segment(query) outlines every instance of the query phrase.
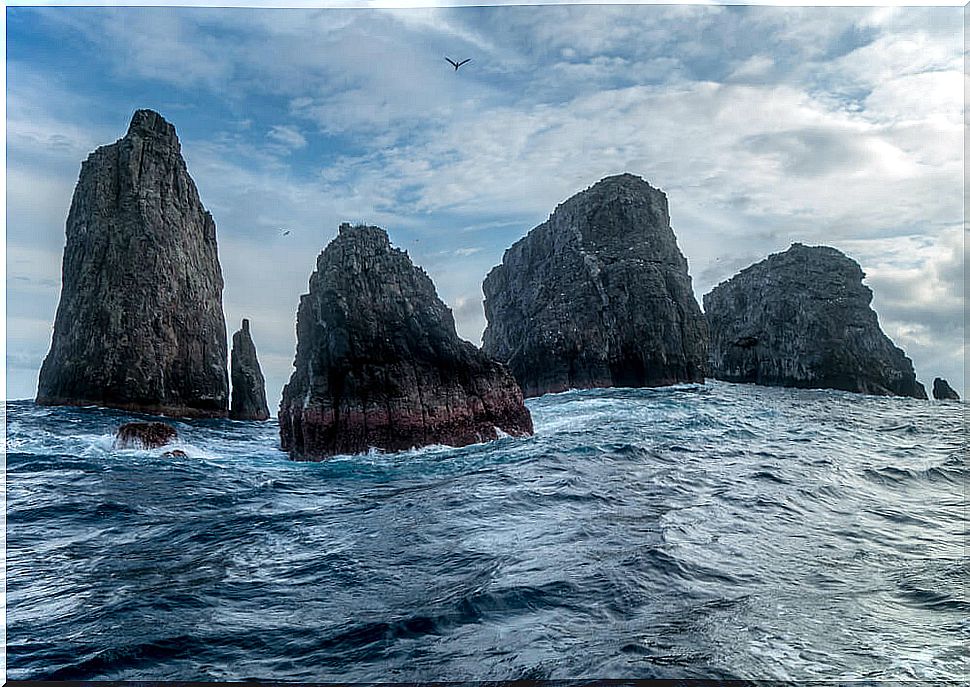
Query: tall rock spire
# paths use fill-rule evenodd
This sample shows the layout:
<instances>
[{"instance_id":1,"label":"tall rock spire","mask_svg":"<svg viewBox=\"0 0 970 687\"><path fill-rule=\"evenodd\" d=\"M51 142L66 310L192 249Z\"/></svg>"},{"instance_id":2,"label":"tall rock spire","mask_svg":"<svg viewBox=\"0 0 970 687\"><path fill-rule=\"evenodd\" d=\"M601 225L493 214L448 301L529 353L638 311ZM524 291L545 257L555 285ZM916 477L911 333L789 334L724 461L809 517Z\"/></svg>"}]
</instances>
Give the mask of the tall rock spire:
<instances>
[{"instance_id":1,"label":"tall rock spire","mask_svg":"<svg viewBox=\"0 0 970 687\"><path fill-rule=\"evenodd\" d=\"M250 333L249 320L243 318L241 329L234 333L232 340L231 363L231 391L230 418L240 420L267 420L269 415L265 391L265 381L258 360L255 345Z\"/></svg>"},{"instance_id":2,"label":"tall rock spire","mask_svg":"<svg viewBox=\"0 0 970 687\"><path fill-rule=\"evenodd\" d=\"M195 184L188 174L174 127L155 111L137 110L126 135L116 143L98 148L83 163L67 220L61 291L51 346L40 373L37 402L44 405L95 405L185 417L226 416L228 408L227 344L222 303L223 280L217 252L215 223L202 205Z\"/></svg>"}]
</instances>

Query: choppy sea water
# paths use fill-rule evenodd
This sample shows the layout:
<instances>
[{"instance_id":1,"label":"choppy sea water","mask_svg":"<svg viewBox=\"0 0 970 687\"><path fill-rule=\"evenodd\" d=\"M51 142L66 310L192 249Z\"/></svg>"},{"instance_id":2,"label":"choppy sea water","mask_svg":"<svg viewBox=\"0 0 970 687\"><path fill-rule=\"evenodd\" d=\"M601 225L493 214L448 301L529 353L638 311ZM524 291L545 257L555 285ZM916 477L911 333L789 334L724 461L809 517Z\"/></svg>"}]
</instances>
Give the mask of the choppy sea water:
<instances>
[{"instance_id":1,"label":"choppy sea water","mask_svg":"<svg viewBox=\"0 0 970 687\"><path fill-rule=\"evenodd\" d=\"M389 681L596 678L963 679L970 673L965 432L964 404L712 383L652 390L600 389L530 399L537 435L457 449L434 447L400 454L339 457L324 463L291 463L280 450L275 422L175 421L187 458L163 458L163 450L112 450L113 430L135 416L116 411L36 407L30 402L7 403L7 671L10 679L100 679Z\"/></svg>"}]
</instances>

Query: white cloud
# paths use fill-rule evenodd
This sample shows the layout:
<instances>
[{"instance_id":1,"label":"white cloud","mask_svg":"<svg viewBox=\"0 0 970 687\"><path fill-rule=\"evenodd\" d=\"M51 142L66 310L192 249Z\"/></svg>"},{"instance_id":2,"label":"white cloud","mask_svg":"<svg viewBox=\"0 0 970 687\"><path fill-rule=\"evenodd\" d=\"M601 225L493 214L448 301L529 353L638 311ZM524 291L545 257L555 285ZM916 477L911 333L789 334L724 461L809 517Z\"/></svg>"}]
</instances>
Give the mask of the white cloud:
<instances>
[{"instance_id":1,"label":"white cloud","mask_svg":"<svg viewBox=\"0 0 970 687\"><path fill-rule=\"evenodd\" d=\"M306 139L295 126L276 125L271 128L267 135L271 139L287 148L294 149L304 148L307 144Z\"/></svg>"},{"instance_id":2,"label":"white cloud","mask_svg":"<svg viewBox=\"0 0 970 687\"><path fill-rule=\"evenodd\" d=\"M953 260L962 259L963 166L963 52L960 13L839 9L586 7L376 11L44 11L47 21L87 37L110 61L113 75L173 86L187 98L201 91L238 115L207 139L183 136L183 150L204 202L216 218L226 283L225 302L230 329L249 316L273 396L291 369L296 304L318 253L343 220L380 224L430 272L443 299L453 306L460 335L477 342L482 329L481 280L509 244L548 216L556 204L608 174L633 171L667 192L679 242L690 263L698 297L738 269L796 241L841 247L866 267L884 328L915 360L922 376L957 368L953 351L962 350L962 328L944 327L964 301L954 286ZM124 134L83 120L94 104L59 80L45 92L46 71L11 62L8 86L8 247L52 254L62 247L64 219L80 162L92 149ZM457 75L441 58L457 50L474 60ZM48 298L41 287L11 282L11 296ZM314 155L322 141L341 144L302 168L293 159ZM11 276L40 277L39 265L10 265ZM249 98L264 105L269 113L245 108ZM48 331L31 349L46 353Z\"/></svg>"},{"instance_id":3,"label":"white cloud","mask_svg":"<svg viewBox=\"0 0 970 687\"><path fill-rule=\"evenodd\" d=\"M730 77L735 80L752 79L763 77L769 73L774 66L774 60L770 57L766 55L756 55L746 60L734 70Z\"/></svg>"}]
</instances>

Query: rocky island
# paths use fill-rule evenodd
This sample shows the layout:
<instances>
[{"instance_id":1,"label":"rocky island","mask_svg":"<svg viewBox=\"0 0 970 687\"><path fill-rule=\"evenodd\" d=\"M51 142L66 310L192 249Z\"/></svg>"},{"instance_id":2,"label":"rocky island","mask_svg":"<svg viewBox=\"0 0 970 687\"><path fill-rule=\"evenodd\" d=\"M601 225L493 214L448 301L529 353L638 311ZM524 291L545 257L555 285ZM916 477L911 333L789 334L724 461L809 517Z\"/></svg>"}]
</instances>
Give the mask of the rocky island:
<instances>
[{"instance_id":1,"label":"rocky island","mask_svg":"<svg viewBox=\"0 0 970 687\"><path fill-rule=\"evenodd\" d=\"M960 400L960 396L949 384L946 379L938 377L934 379L932 391L933 397L936 400Z\"/></svg>"},{"instance_id":2,"label":"rocky island","mask_svg":"<svg viewBox=\"0 0 970 687\"><path fill-rule=\"evenodd\" d=\"M433 444L460 446L497 438L500 434L527 435L534 430L520 390L507 368L457 336L452 312L441 302L427 273L413 265L406 253L391 246L387 235L380 227L342 225L337 236L320 254L309 282L309 292L301 297L297 318L297 348L293 374L284 388L279 413L281 445L295 460L318 460L337 454L363 453L373 447L393 451Z\"/></svg>"},{"instance_id":3,"label":"rocky island","mask_svg":"<svg viewBox=\"0 0 970 687\"><path fill-rule=\"evenodd\" d=\"M231 397L229 417L236 420L265 420L270 417L265 392L265 380L260 367L255 346L251 336L249 319L243 319L240 330L233 334L230 370L231 384Z\"/></svg>"},{"instance_id":4,"label":"rocky island","mask_svg":"<svg viewBox=\"0 0 970 687\"><path fill-rule=\"evenodd\" d=\"M574 388L657 386L704 380L707 351L707 325L694 297L687 265L671 228L666 195L631 173L608 177L559 205L547 221L539 225L506 251L501 264L490 271L483 285L487 326L483 338L483 351L508 364L527 397Z\"/></svg>"},{"instance_id":5,"label":"rocky island","mask_svg":"<svg viewBox=\"0 0 970 687\"><path fill-rule=\"evenodd\" d=\"M837 389L868 394L907 396L926 399L925 388L917 381L911 360L881 331L876 314L870 306L873 292L861 282L865 276L859 264L834 248L793 244L787 251L772 255L715 287L703 300L710 329L710 360L712 376L721 380L773 386Z\"/></svg>"},{"instance_id":6,"label":"rocky island","mask_svg":"<svg viewBox=\"0 0 970 687\"><path fill-rule=\"evenodd\" d=\"M217 253L216 227L186 169L174 127L155 111L137 110L124 137L115 143L98 148L83 163L67 220L61 292L50 350L41 368L36 401L42 405L93 405L174 416L195 417L226 416L228 408L227 342L222 304L223 279Z\"/></svg>"}]
</instances>

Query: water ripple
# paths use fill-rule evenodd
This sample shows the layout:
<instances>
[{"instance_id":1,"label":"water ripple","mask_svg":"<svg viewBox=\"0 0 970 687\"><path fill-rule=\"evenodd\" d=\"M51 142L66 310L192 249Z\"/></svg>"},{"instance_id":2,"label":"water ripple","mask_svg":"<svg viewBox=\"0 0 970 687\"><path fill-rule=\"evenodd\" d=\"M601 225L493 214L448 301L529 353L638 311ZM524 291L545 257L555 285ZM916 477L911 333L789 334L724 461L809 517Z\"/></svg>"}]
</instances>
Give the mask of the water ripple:
<instances>
[{"instance_id":1,"label":"water ripple","mask_svg":"<svg viewBox=\"0 0 970 687\"><path fill-rule=\"evenodd\" d=\"M455 449L439 446L392 455L341 456L320 464L290 462L279 450L275 424L207 420L176 422L185 458L163 458L164 450L114 450L113 431L134 416L118 411L7 404L7 669L11 679L394 681L593 678L867 680L961 680L970 670L966 556L967 498L963 404L712 383L665 388L574 391L530 400L537 436Z\"/></svg>"}]
</instances>

